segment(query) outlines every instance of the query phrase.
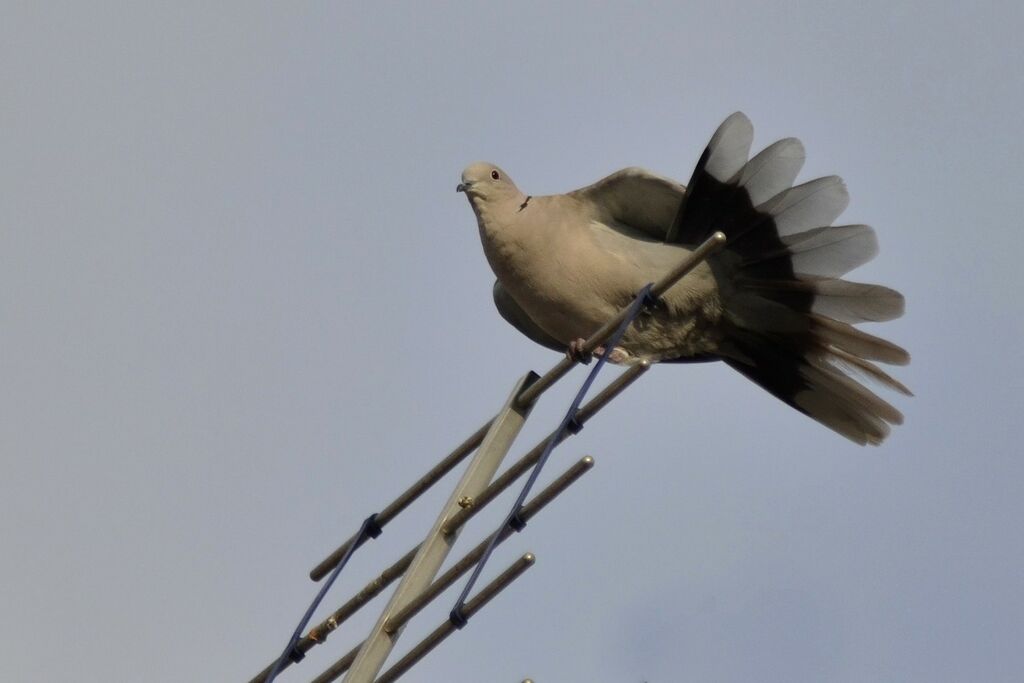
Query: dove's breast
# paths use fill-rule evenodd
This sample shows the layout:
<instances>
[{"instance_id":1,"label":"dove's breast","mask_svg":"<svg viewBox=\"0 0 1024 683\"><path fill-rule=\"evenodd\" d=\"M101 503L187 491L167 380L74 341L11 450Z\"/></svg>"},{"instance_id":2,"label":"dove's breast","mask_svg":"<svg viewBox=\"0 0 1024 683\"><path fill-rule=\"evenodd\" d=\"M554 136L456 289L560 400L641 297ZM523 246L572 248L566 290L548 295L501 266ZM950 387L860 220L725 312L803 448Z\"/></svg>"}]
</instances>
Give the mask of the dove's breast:
<instances>
[{"instance_id":1,"label":"dove's breast","mask_svg":"<svg viewBox=\"0 0 1024 683\"><path fill-rule=\"evenodd\" d=\"M567 344L574 339L589 336L621 308L629 304L635 293L648 283L657 280L688 253L683 247L639 239L621 226L609 227L604 217L590 211L571 196L534 197L525 208L502 221L481 220L481 235L487 260L505 289L534 322L557 340ZM665 295L665 309L641 318L626 335L621 346L635 356L657 359L712 351L717 337L713 328L720 310L714 279L708 266L701 266Z\"/></svg>"}]
</instances>

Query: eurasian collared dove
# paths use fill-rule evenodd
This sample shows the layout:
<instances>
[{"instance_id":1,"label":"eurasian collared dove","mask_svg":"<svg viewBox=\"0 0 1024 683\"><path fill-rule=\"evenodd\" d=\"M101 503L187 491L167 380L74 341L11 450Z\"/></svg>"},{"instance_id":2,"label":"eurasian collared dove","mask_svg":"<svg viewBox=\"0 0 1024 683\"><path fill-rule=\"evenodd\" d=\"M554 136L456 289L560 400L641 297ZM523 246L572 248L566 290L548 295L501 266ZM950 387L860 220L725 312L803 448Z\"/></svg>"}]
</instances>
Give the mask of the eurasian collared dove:
<instances>
[{"instance_id":1,"label":"eurasian collared dove","mask_svg":"<svg viewBox=\"0 0 1024 683\"><path fill-rule=\"evenodd\" d=\"M893 320L903 313L904 297L889 288L840 280L842 275L873 258L878 248L873 229L864 225L831 226L849 202L844 182L835 175L792 186L804 160L804 146L795 138L782 139L748 160L754 129L745 115L736 112L720 125L697 164L688 187L638 168L627 168L569 194L533 197L521 192L502 169L490 163L474 163L464 171L458 189L466 193L476 216L485 255L497 278L492 294L501 316L535 342L558 351L574 348L629 302L645 284L657 280L718 229L728 236L726 247L667 291L660 305L634 322L611 358L624 364L644 359L660 362L722 360L792 407L859 444L879 444L903 418L900 412L849 376L856 373L909 396L909 390L870 361L901 365L909 362L909 353L892 343L853 328L850 323Z\"/></svg>"}]
</instances>

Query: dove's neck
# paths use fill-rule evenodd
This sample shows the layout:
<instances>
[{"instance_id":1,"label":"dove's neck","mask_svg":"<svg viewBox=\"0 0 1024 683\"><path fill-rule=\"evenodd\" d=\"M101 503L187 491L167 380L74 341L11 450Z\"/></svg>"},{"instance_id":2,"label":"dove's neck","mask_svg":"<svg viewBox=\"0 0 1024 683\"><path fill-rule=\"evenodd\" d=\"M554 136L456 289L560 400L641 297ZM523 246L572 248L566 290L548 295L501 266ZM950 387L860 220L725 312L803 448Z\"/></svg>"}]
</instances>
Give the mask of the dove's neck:
<instances>
[{"instance_id":1,"label":"dove's neck","mask_svg":"<svg viewBox=\"0 0 1024 683\"><path fill-rule=\"evenodd\" d=\"M473 197L471 204L477 218L482 240L486 242L493 241L499 242L512 236L508 232L514 229L514 225L522 211L527 198L520 193L499 197Z\"/></svg>"},{"instance_id":2,"label":"dove's neck","mask_svg":"<svg viewBox=\"0 0 1024 683\"><path fill-rule=\"evenodd\" d=\"M514 276L512 271L519 271L525 265L519 262L531 257L530 253L539 235L535 234L539 226L529 219L531 200L521 193L516 196L503 197L499 201L493 198L473 200L473 208L476 215L482 244L486 257L499 279L509 276Z\"/></svg>"},{"instance_id":3,"label":"dove's neck","mask_svg":"<svg viewBox=\"0 0 1024 683\"><path fill-rule=\"evenodd\" d=\"M517 212L527 198L516 188L508 188L503 191L491 192L484 194L473 194L469 196L471 205L479 221L490 220L503 220L507 219Z\"/></svg>"}]
</instances>

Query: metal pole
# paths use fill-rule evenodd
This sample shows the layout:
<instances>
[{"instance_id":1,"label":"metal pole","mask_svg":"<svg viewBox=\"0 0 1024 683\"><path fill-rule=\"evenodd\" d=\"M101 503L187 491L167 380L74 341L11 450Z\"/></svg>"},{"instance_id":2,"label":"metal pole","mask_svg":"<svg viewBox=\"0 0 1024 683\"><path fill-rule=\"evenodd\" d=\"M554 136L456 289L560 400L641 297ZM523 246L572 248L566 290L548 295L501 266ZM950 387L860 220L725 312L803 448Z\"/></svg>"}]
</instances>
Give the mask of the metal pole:
<instances>
[{"instance_id":1,"label":"metal pole","mask_svg":"<svg viewBox=\"0 0 1024 683\"><path fill-rule=\"evenodd\" d=\"M530 372L516 384L505 405L493 422L478 450L418 551L416 555L353 663L345 679L349 683L372 683L401 633L386 633L384 626L391 615L402 608L431 582L458 537L457 531L445 533L445 527L450 517L469 501L473 500L487 487L529 414L533 406L519 406L516 401L521 392L538 377L535 373Z\"/></svg>"},{"instance_id":2,"label":"metal pole","mask_svg":"<svg viewBox=\"0 0 1024 683\"><path fill-rule=\"evenodd\" d=\"M389 620L385 627L388 632L394 632L401 628L435 598L454 583L477 563L488 546L489 538L485 538L467 554ZM592 468L594 461L591 456L585 456L554 481L524 507L521 513L522 518L527 521L584 474ZM499 538L499 544L513 534L512 528L507 528Z\"/></svg>"},{"instance_id":3,"label":"metal pole","mask_svg":"<svg viewBox=\"0 0 1024 683\"><path fill-rule=\"evenodd\" d=\"M446 620L404 656L374 683L392 683L422 659L427 654L458 629L450 621ZM464 605L464 612L468 618L477 612L500 592L514 581L535 563L535 555L526 553L495 579L484 587L481 591Z\"/></svg>"}]
</instances>

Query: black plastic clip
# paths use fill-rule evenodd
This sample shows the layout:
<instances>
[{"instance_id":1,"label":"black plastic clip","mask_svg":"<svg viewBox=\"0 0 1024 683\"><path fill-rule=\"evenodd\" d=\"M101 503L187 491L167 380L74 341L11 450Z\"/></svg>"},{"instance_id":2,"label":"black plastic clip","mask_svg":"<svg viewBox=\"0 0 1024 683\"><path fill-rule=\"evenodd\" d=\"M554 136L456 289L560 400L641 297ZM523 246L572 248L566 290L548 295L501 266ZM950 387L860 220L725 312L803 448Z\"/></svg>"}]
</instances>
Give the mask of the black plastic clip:
<instances>
[{"instance_id":1,"label":"black plastic clip","mask_svg":"<svg viewBox=\"0 0 1024 683\"><path fill-rule=\"evenodd\" d=\"M378 524L377 519L378 513L372 513L364 522L364 534L370 538L375 539L381 535L384 529Z\"/></svg>"},{"instance_id":2,"label":"black plastic clip","mask_svg":"<svg viewBox=\"0 0 1024 683\"><path fill-rule=\"evenodd\" d=\"M449 622L457 629L463 629L468 623L468 618L463 615L463 605L459 605L449 612Z\"/></svg>"},{"instance_id":3,"label":"black plastic clip","mask_svg":"<svg viewBox=\"0 0 1024 683\"><path fill-rule=\"evenodd\" d=\"M521 508L518 508L508 519L507 525L517 532L521 532L527 526L527 522L521 515Z\"/></svg>"},{"instance_id":4,"label":"black plastic clip","mask_svg":"<svg viewBox=\"0 0 1024 683\"><path fill-rule=\"evenodd\" d=\"M354 543L355 548L361 547L367 540L375 539L381 535L383 531L382 527L377 522L377 513L374 513L365 519L356 537Z\"/></svg>"},{"instance_id":5,"label":"black plastic clip","mask_svg":"<svg viewBox=\"0 0 1024 683\"><path fill-rule=\"evenodd\" d=\"M665 304L662 299L653 295L650 288L650 285L644 287L638 295L642 300L640 312L647 314L649 314L656 310L664 308Z\"/></svg>"},{"instance_id":6,"label":"black plastic clip","mask_svg":"<svg viewBox=\"0 0 1024 683\"><path fill-rule=\"evenodd\" d=\"M580 422L577 416L573 415L566 423L566 429L574 435L578 434L583 428L584 424Z\"/></svg>"}]
</instances>

